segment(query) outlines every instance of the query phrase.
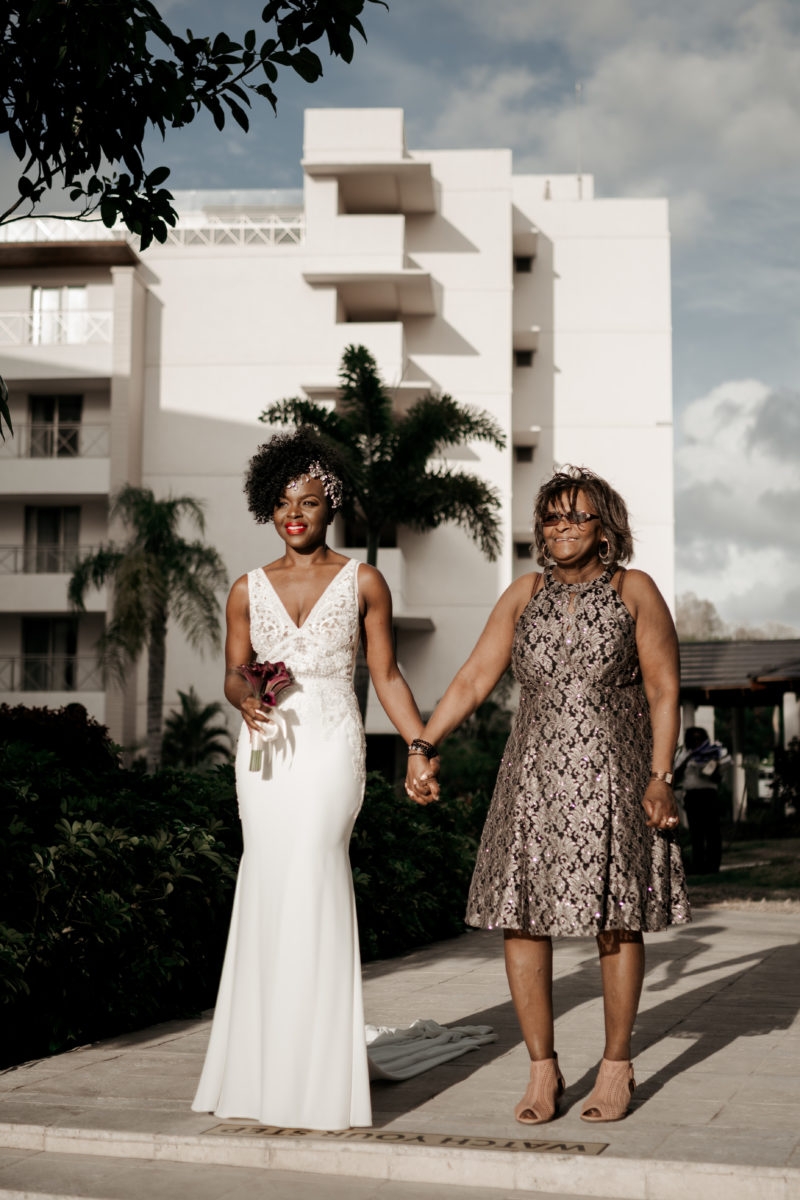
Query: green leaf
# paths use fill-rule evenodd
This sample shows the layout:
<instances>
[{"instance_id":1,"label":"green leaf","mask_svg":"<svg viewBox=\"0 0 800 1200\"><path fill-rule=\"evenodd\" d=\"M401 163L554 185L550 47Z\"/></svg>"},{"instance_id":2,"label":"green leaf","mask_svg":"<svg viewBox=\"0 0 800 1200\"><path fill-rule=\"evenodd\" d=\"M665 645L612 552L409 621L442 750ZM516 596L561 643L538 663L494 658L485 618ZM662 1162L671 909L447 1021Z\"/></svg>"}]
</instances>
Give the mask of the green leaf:
<instances>
[{"instance_id":1,"label":"green leaf","mask_svg":"<svg viewBox=\"0 0 800 1200\"><path fill-rule=\"evenodd\" d=\"M237 124L247 133L249 126L248 117L244 110L233 99L228 96L224 96L225 103L227 104Z\"/></svg>"},{"instance_id":2,"label":"green leaf","mask_svg":"<svg viewBox=\"0 0 800 1200\"><path fill-rule=\"evenodd\" d=\"M116 203L112 199L104 198L100 204L101 219L106 227L113 228L116 222L118 211Z\"/></svg>"},{"instance_id":3,"label":"green leaf","mask_svg":"<svg viewBox=\"0 0 800 1200\"><path fill-rule=\"evenodd\" d=\"M170 176L170 168L163 166L156 168L146 176L146 184L148 188L153 189L161 185Z\"/></svg>"}]
</instances>

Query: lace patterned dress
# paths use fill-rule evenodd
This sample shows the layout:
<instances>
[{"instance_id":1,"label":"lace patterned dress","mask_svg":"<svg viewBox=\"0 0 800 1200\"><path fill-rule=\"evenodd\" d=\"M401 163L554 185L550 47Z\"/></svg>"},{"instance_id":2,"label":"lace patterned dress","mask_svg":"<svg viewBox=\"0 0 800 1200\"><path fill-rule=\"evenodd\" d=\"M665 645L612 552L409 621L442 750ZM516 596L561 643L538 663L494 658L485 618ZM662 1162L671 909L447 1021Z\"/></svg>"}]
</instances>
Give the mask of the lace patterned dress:
<instances>
[{"instance_id":1,"label":"lace patterned dress","mask_svg":"<svg viewBox=\"0 0 800 1200\"><path fill-rule=\"evenodd\" d=\"M481 928L501 927L545 935L592 935L610 928L652 932L690 919L679 846L673 834L649 829L641 803L651 770L652 733L636 646L634 621L611 582L612 568L587 584L563 585L546 568L543 587L533 596L516 625L511 664L521 690L518 712L503 756L469 894L466 922Z\"/></svg>"},{"instance_id":2,"label":"lace patterned dress","mask_svg":"<svg viewBox=\"0 0 800 1200\"><path fill-rule=\"evenodd\" d=\"M372 1124L357 929L348 844L364 792L364 733L351 681L359 631L356 562L352 559L337 573L300 628L293 623L262 568L248 573L252 644L259 660L285 661L296 683L281 694L278 708L286 723L286 736L267 745L262 772L249 772L249 733L243 723L237 750L236 777L244 844L225 959L206 1061L192 1108L230 1118L254 1118L264 1124L320 1129L337 1129Z\"/></svg>"}]
</instances>

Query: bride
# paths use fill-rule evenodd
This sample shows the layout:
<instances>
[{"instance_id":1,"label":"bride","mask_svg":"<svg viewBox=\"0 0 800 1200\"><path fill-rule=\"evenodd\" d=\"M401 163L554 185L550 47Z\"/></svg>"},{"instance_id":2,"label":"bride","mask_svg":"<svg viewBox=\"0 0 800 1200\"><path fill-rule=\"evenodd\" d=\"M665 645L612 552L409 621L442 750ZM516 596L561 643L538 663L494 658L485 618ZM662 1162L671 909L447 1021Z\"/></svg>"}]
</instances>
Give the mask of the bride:
<instances>
[{"instance_id":1,"label":"bride","mask_svg":"<svg viewBox=\"0 0 800 1200\"><path fill-rule=\"evenodd\" d=\"M249 508L259 523L272 521L285 549L280 558L239 578L232 587L227 606L225 696L243 717L236 758L237 791L244 843L223 970L205 1064L192 1108L228 1118L254 1118L263 1124L330 1130L372 1124L357 929L347 844L364 795L366 742L351 680L360 635L376 695L401 736L410 744L422 732L423 721L394 656L390 592L380 572L329 549L325 535L343 497L339 467L317 437L303 429L274 437L251 460L245 482ZM238 669L255 661L284 661L294 681L278 696L273 723ZM266 743L261 770L250 770L250 735L265 730L278 735ZM421 804L433 797L415 794Z\"/></svg>"}]
</instances>

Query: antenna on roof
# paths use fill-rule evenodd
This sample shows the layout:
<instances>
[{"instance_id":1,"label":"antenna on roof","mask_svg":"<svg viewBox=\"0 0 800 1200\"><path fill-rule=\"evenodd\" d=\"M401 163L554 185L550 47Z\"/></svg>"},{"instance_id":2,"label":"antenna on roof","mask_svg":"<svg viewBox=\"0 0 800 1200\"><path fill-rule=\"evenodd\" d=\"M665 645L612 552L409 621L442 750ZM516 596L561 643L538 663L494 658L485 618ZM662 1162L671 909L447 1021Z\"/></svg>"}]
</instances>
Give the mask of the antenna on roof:
<instances>
[{"instance_id":1,"label":"antenna on roof","mask_svg":"<svg viewBox=\"0 0 800 1200\"><path fill-rule=\"evenodd\" d=\"M579 80L575 85L576 129L576 145L577 167L576 173L577 177L578 200L583 198L582 172L582 117L583 85Z\"/></svg>"}]
</instances>

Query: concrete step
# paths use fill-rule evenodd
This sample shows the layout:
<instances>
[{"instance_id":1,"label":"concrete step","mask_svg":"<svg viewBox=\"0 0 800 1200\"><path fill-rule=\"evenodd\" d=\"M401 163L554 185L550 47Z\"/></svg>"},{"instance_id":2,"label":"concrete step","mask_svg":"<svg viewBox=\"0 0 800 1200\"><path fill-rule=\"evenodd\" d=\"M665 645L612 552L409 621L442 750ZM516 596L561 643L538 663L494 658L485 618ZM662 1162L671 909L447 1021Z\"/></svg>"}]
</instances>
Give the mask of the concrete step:
<instances>
[{"instance_id":1,"label":"concrete step","mask_svg":"<svg viewBox=\"0 0 800 1200\"><path fill-rule=\"evenodd\" d=\"M757 1167L735 1164L618 1157L572 1144L531 1140L530 1148L469 1148L458 1143L482 1139L446 1138L447 1144L423 1145L424 1135L399 1137L384 1130L348 1131L355 1140L298 1131L276 1136L256 1125L247 1133L197 1134L134 1132L103 1128L0 1124L0 1148L53 1158L110 1161L121 1171L121 1160L150 1165L150 1169L186 1166L254 1171L264 1185L280 1174L346 1179L357 1177L375 1190L390 1182L404 1185L408 1196L416 1196L417 1187L451 1186L483 1189L486 1195L565 1195L574 1200L584 1195L619 1200L683 1200L688 1196L712 1200L796 1200L800 1195L800 1169Z\"/></svg>"},{"instance_id":2,"label":"concrete step","mask_svg":"<svg viewBox=\"0 0 800 1200\"><path fill-rule=\"evenodd\" d=\"M526 1200L597 1200L597 1195L583 1197L558 1193L522 1193L499 1187L494 1188L397 1182L338 1175L334 1176L254 1168L69 1154L0 1149L0 1200L180 1200L515 1200L522 1197ZM618 1200L614 1196L599 1200Z\"/></svg>"}]
</instances>

